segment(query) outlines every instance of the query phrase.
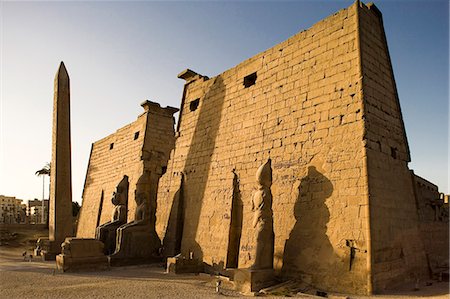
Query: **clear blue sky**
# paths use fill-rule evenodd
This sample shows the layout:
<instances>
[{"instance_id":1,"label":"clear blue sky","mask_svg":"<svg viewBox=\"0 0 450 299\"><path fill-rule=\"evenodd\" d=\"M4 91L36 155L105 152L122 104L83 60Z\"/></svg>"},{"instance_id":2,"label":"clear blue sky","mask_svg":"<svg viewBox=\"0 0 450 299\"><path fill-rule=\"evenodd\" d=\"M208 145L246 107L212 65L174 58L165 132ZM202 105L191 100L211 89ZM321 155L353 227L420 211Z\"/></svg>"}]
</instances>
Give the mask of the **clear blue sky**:
<instances>
[{"instance_id":1,"label":"clear blue sky","mask_svg":"<svg viewBox=\"0 0 450 299\"><path fill-rule=\"evenodd\" d=\"M177 79L176 75L186 67L211 77L276 44L341 9L351 5L354 1L284 1L260 2L254 1L208 2L6 2L0 1L1 38L0 169L0 194L26 199L42 198L42 180L33 174L51 159L51 140L53 80L60 61L64 61L71 79L73 199L80 202L90 149L90 144L132 121L143 111L139 105L145 98L179 108L184 81ZM429 1L374 1L382 12L412 156L410 167L418 174L439 185L441 191L449 192L448 176L449 24L449 1Z\"/></svg>"}]
</instances>

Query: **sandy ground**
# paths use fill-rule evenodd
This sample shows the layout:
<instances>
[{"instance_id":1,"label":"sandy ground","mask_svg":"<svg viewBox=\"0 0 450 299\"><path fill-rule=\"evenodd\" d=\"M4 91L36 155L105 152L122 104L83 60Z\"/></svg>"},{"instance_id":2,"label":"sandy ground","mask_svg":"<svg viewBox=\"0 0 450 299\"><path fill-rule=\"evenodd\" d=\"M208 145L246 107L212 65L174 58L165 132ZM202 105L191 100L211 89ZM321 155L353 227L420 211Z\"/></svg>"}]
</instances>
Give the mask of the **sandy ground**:
<instances>
[{"instance_id":1,"label":"sandy ground","mask_svg":"<svg viewBox=\"0 0 450 299\"><path fill-rule=\"evenodd\" d=\"M21 247L18 243L14 246L0 246L0 298L150 298L211 298L244 297L231 289L231 282L223 281L222 294L216 294L214 289L216 278L208 275L179 275L165 274L163 267L156 265L121 267L113 268L109 271L82 273L61 273L55 270L55 262L43 261L39 258L33 258L33 261L23 261L22 252L30 247L30 242L24 242ZM402 289L388 295L365 296L347 296L353 299L368 299L419 298L440 299L449 298L449 282L433 282L432 286L422 286L419 291L412 291L412 286L406 286ZM298 294L296 298L324 298L315 296ZM267 298L281 298L271 296ZM346 298L341 296L333 298Z\"/></svg>"},{"instance_id":2,"label":"sandy ground","mask_svg":"<svg viewBox=\"0 0 450 299\"><path fill-rule=\"evenodd\" d=\"M144 266L113 268L109 271L73 274L61 273L54 270L54 262L35 261L31 262L12 261L6 262L2 256L0 263L0 298L202 298L209 298L224 297L215 294L213 286L209 277L189 275L179 276L164 274L164 268ZM226 291L226 295L234 297L238 296L236 292Z\"/></svg>"}]
</instances>

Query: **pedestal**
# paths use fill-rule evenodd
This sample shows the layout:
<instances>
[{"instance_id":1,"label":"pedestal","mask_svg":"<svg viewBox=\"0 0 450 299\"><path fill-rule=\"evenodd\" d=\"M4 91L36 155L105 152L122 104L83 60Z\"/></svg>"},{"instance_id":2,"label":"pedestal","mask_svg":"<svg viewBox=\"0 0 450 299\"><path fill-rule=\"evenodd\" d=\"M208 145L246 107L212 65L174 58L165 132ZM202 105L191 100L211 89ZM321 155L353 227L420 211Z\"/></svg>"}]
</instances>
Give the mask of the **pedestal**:
<instances>
[{"instance_id":1,"label":"pedestal","mask_svg":"<svg viewBox=\"0 0 450 299\"><path fill-rule=\"evenodd\" d=\"M104 243L104 252L106 255L110 255L114 253L116 245L116 234L117 228L124 224L125 223L116 222L118 223L111 223L97 227L96 239L97 239Z\"/></svg>"},{"instance_id":2,"label":"pedestal","mask_svg":"<svg viewBox=\"0 0 450 299\"><path fill-rule=\"evenodd\" d=\"M161 262L164 259L158 255L158 251L161 245L159 239L153 229L149 229L147 230L139 231L133 230L125 232L127 235L123 237L121 245L118 251L111 255L110 256L110 266L121 266L141 264L148 264Z\"/></svg>"},{"instance_id":3,"label":"pedestal","mask_svg":"<svg viewBox=\"0 0 450 299\"><path fill-rule=\"evenodd\" d=\"M167 258L167 265L166 272L169 273L179 274L186 273L198 273L203 272L204 268L203 266L203 262L202 262L197 259L187 259L180 256L175 256L177 257L173 257Z\"/></svg>"},{"instance_id":4,"label":"pedestal","mask_svg":"<svg viewBox=\"0 0 450 299\"><path fill-rule=\"evenodd\" d=\"M271 286L275 282L274 277L274 270L272 269L257 270L249 269L236 269L234 272L234 281L236 290L237 290L245 294L249 294L258 292L262 289Z\"/></svg>"},{"instance_id":5,"label":"pedestal","mask_svg":"<svg viewBox=\"0 0 450 299\"><path fill-rule=\"evenodd\" d=\"M62 270L64 272L83 272L98 271L102 271L109 270L109 264L107 256L95 257L75 258L67 256L61 254L56 256L56 262L58 270Z\"/></svg>"},{"instance_id":6,"label":"pedestal","mask_svg":"<svg viewBox=\"0 0 450 299\"><path fill-rule=\"evenodd\" d=\"M140 265L151 264L160 263L164 262L162 257L155 256L147 257L134 257L118 256L112 255L110 256L109 257L110 265L113 267L127 266L136 265Z\"/></svg>"},{"instance_id":7,"label":"pedestal","mask_svg":"<svg viewBox=\"0 0 450 299\"><path fill-rule=\"evenodd\" d=\"M50 241L48 237L40 237L37 242L37 246L35 250L35 255L39 255L46 261L54 261L59 253L61 253L61 244L58 244L54 241Z\"/></svg>"},{"instance_id":8,"label":"pedestal","mask_svg":"<svg viewBox=\"0 0 450 299\"><path fill-rule=\"evenodd\" d=\"M101 241L94 239L66 238L65 242L62 245L62 253L56 256L57 269L66 272L93 271L101 271L109 269L109 264L108 257L103 253L104 245Z\"/></svg>"}]
</instances>

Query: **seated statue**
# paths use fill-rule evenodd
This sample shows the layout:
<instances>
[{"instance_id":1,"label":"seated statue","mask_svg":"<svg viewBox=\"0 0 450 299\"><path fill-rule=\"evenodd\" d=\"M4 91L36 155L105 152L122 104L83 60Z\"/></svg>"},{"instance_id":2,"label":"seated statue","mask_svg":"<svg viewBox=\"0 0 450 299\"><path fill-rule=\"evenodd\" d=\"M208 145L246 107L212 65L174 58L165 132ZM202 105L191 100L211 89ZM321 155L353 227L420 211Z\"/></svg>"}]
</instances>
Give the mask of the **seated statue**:
<instances>
[{"instance_id":1,"label":"seated statue","mask_svg":"<svg viewBox=\"0 0 450 299\"><path fill-rule=\"evenodd\" d=\"M136 206L134 221L122 225L117 229L116 238L116 246L115 251L111 258L142 259L151 258L157 255L158 250L160 247L160 241L156 233L154 225L152 225L151 219L155 217L155 212L150 205L150 191L151 187L150 182L150 177L149 173L145 172L139 179L136 186L135 196Z\"/></svg>"},{"instance_id":2,"label":"seated statue","mask_svg":"<svg viewBox=\"0 0 450 299\"><path fill-rule=\"evenodd\" d=\"M126 207L128 199L128 186L129 188L128 176L125 175L118 185L117 184L116 190L113 194L112 199L111 199L114 206L115 206L112 215L112 219L96 228L96 239L100 240L105 244L104 248L104 252L107 256L111 254L115 251L116 241L116 231L119 227L127 222L127 209Z\"/></svg>"}]
</instances>

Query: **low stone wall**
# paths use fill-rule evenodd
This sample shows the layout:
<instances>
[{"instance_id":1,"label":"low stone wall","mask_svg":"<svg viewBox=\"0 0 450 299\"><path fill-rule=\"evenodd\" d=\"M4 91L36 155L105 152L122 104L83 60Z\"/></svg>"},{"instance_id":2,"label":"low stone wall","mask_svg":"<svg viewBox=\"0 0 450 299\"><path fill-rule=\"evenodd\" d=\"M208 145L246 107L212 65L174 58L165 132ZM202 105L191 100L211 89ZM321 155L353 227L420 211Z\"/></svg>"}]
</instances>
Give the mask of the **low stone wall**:
<instances>
[{"instance_id":1,"label":"low stone wall","mask_svg":"<svg viewBox=\"0 0 450 299\"><path fill-rule=\"evenodd\" d=\"M36 229L37 230L42 230L47 228L47 225L45 224L0 224L0 229L17 230L17 229L21 230L23 229L32 230Z\"/></svg>"}]
</instances>

